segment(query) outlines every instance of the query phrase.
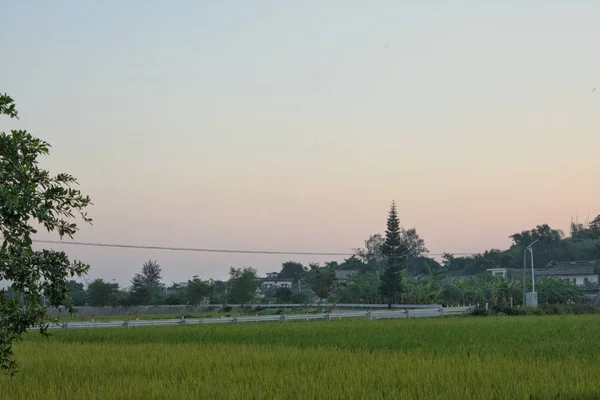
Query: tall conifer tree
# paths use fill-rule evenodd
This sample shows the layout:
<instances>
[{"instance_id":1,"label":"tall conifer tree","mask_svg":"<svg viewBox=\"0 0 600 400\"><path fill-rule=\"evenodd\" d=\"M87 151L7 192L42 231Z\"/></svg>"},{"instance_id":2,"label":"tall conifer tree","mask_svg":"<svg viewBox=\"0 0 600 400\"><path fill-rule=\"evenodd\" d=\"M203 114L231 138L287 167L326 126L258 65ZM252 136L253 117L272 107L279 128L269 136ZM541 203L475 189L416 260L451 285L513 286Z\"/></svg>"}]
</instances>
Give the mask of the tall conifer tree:
<instances>
[{"instance_id":1,"label":"tall conifer tree","mask_svg":"<svg viewBox=\"0 0 600 400\"><path fill-rule=\"evenodd\" d=\"M387 222L387 227L385 235L385 240L382 246L382 252L386 259L387 266L382 276L379 291L382 297L387 301L389 309L401 293L402 282L400 273L408 252L408 250L401 240L400 223L398 216L395 202L392 202Z\"/></svg>"}]
</instances>

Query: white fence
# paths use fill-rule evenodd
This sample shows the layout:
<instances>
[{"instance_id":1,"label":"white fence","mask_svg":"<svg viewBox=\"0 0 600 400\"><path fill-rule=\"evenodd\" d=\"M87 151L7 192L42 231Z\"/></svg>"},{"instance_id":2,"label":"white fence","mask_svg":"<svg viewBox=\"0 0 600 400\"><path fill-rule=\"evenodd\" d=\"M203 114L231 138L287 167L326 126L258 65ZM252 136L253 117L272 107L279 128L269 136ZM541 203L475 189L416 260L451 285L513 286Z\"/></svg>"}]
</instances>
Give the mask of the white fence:
<instances>
[{"instance_id":1,"label":"white fence","mask_svg":"<svg viewBox=\"0 0 600 400\"><path fill-rule=\"evenodd\" d=\"M332 320L346 318L365 318L369 320L400 318L415 318L448 316L464 314L470 311L472 307L456 307L421 306L409 308L405 306L403 310L371 311L355 311L335 312L323 314L279 315L233 317L199 318L164 319L150 320L113 321L81 322L65 322L50 326L49 329L70 329L116 327L135 327L203 324L231 324L249 322L275 322L321 320Z\"/></svg>"},{"instance_id":2,"label":"white fence","mask_svg":"<svg viewBox=\"0 0 600 400\"><path fill-rule=\"evenodd\" d=\"M189 313L197 313L228 307L237 308L242 307L272 309L309 308L318 308L319 304L315 303L310 304L260 304L230 305L226 304L196 305L166 305L144 306L130 306L116 307L108 306L104 307L92 306L75 306L76 314L83 317L121 317L129 315L153 315ZM367 309L371 310L380 309L388 309L388 304L363 304L333 303L321 303L319 307L327 309ZM432 304L426 305L417 305L393 304L391 309L408 309L442 307L439 305ZM48 314L53 317L65 317L70 316L65 308L48 307Z\"/></svg>"}]
</instances>

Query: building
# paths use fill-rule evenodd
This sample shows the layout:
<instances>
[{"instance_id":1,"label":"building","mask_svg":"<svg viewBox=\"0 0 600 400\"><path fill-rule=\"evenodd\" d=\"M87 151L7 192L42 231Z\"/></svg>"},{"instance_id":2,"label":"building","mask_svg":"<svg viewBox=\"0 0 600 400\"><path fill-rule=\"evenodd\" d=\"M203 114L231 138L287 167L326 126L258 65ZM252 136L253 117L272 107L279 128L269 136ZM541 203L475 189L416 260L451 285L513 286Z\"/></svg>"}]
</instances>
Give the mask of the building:
<instances>
[{"instance_id":1,"label":"building","mask_svg":"<svg viewBox=\"0 0 600 400\"><path fill-rule=\"evenodd\" d=\"M546 269L535 269L535 277L539 277L544 276L567 280L582 288L586 296L593 300L597 299L600 295L600 261L561 261L550 263ZM492 268L487 270L491 275L496 276L503 277L511 281L522 282L523 273L523 269L519 268ZM525 272L527 279L531 280L531 269L527 268Z\"/></svg>"},{"instance_id":2,"label":"building","mask_svg":"<svg viewBox=\"0 0 600 400\"><path fill-rule=\"evenodd\" d=\"M492 268L485 271L489 272L492 276L502 277L508 279L509 281L513 281L522 282L523 274L523 269L519 268Z\"/></svg>"},{"instance_id":3,"label":"building","mask_svg":"<svg viewBox=\"0 0 600 400\"><path fill-rule=\"evenodd\" d=\"M536 276L547 276L556 277L564 280L568 280L578 286L598 286L600 273L600 261L564 261L551 263L547 269L543 270L536 270Z\"/></svg>"},{"instance_id":4,"label":"building","mask_svg":"<svg viewBox=\"0 0 600 400\"><path fill-rule=\"evenodd\" d=\"M293 283L292 279L279 278L279 274L275 272L265 274L267 278L261 278L260 288L263 292L268 291L275 290L281 288L292 288Z\"/></svg>"},{"instance_id":5,"label":"building","mask_svg":"<svg viewBox=\"0 0 600 400\"><path fill-rule=\"evenodd\" d=\"M507 268L490 268L492 269L487 269L486 271L491 273L492 276L494 276L506 278L507 276Z\"/></svg>"},{"instance_id":6,"label":"building","mask_svg":"<svg viewBox=\"0 0 600 400\"><path fill-rule=\"evenodd\" d=\"M582 288L585 294L592 300L596 299L600 294L600 261L562 261L558 262L552 262L547 269L535 271L536 277L543 276L552 277L569 281Z\"/></svg>"}]
</instances>

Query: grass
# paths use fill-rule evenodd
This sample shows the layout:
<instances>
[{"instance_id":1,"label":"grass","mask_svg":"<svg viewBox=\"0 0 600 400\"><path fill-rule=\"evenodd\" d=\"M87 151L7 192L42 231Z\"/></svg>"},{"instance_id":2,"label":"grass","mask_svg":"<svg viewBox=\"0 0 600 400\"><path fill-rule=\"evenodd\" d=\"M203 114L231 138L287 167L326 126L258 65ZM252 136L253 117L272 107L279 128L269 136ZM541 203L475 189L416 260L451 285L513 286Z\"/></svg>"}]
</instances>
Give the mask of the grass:
<instances>
[{"instance_id":1,"label":"grass","mask_svg":"<svg viewBox=\"0 0 600 400\"><path fill-rule=\"evenodd\" d=\"M428 319L375 321L353 320L253 324L75 330L54 332L48 341L32 333L14 349L21 368L16 378L0 377L1 398L14 399L160 399L164 398L187 399L456 399L600 399L600 345L598 330L600 315L579 316L507 317Z\"/></svg>"}]
</instances>

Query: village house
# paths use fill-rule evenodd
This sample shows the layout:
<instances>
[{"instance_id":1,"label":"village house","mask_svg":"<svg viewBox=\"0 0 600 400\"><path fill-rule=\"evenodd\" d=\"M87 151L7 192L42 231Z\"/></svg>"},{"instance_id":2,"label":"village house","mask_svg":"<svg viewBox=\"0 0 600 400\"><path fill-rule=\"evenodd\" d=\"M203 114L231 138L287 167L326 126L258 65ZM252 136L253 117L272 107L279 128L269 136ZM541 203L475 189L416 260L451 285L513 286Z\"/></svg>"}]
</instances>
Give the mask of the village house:
<instances>
[{"instance_id":1,"label":"village house","mask_svg":"<svg viewBox=\"0 0 600 400\"><path fill-rule=\"evenodd\" d=\"M293 283L292 279L279 278L279 274L275 272L265 274L267 278L260 278L260 287L263 292L267 291L274 290L281 288L292 288Z\"/></svg>"},{"instance_id":2,"label":"village house","mask_svg":"<svg viewBox=\"0 0 600 400\"><path fill-rule=\"evenodd\" d=\"M541 277L543 276L556 278L569 281L583 289L585 295L593 301L600 297L600 261L556 261L550 263L546 269L535 269L535 277ZM523 269L519 268L492 268L487 270L491 275L496 276L503 277L511 281L521 282L523 275ZM530 279L530 271L529 267L526 271L527 278Z\"/></svg>"},{"instance_id":3,"label":"village house","mask_svg":"<svg viewBox=\"0 0 600 400\"><path fill-rule=\"evenodd\" d=\"M536 276L542 276L553 277L564 280L567 280L582 288L586 296L593 300L600 295L600 261L561 261L559 262L552 262L547 269L539 270L534 271Z\"/></svg>"}]
</instances>

